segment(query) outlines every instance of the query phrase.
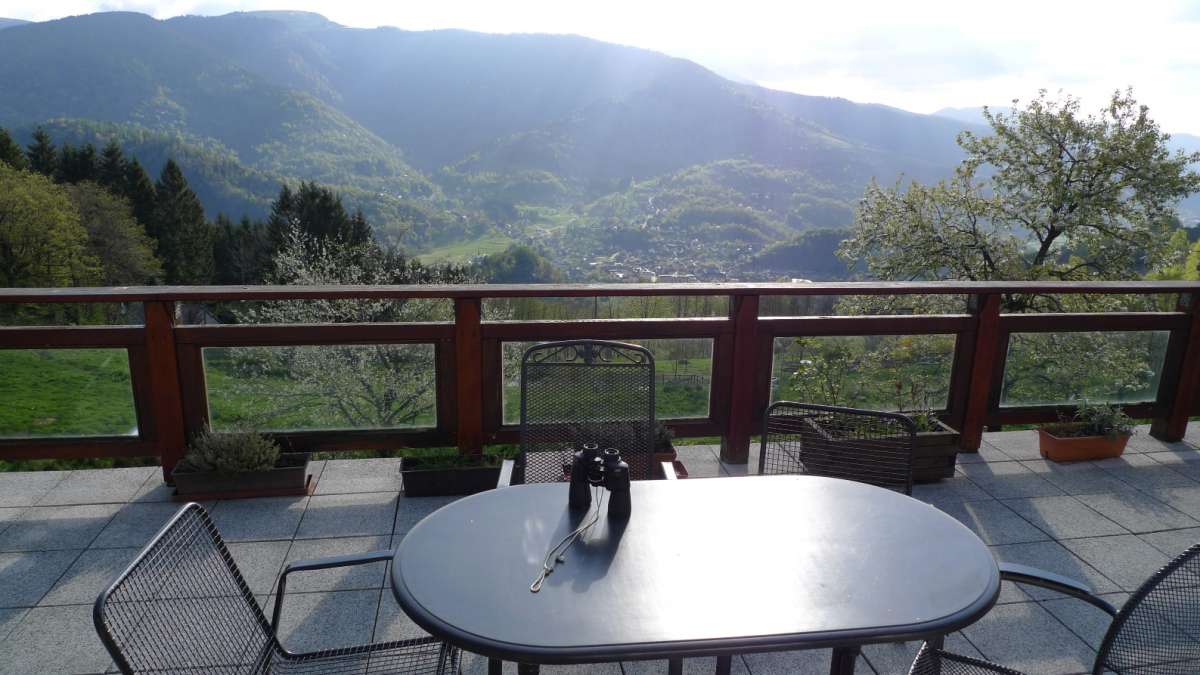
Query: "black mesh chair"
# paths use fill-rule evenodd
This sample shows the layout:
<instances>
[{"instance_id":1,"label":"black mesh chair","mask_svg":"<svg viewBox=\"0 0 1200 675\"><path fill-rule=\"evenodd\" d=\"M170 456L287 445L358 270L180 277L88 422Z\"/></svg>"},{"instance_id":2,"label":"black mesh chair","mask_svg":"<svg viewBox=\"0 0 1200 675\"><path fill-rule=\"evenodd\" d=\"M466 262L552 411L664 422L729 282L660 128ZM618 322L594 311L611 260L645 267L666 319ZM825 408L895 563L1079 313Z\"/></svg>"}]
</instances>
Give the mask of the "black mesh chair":
<instances>
[{"instance_id":1,"label":"black mesh chair","mask_svg":"<svg viewBox=\"0 0 1200 675\"><path fill-rule=\"evenodd\" d=\"M95 602L93 618L99 636L122 673L170 673L209 674L310 673L380 675L387 673L456 673L458 668L459 651L430 637L303 653L291 653L278 642L277 633L287 576L294 572L390 560L393 551L378 551L364 554L289 563L280 579L272 622L267 620L204 508L189 502L174 516Z\"/></svg>"},{"instance_id":2,"label":"black mesh chair","mask_svg":"<svg viewBox=\"0 0 1200 675\"><path fill-rule=\"evenodd\" d=\"M916 438L915 424L907 416L896 413L782 401L770 405L765 413L760 453L759 474L807 474L852 480L911 494L913 456Z\"/></svg>"},{"instance_id":3,"label":"black mesh chair","mask_svg":"<svg viewBox=\"0 0 1200 675\"><path fill-rule=\"evenodd\" d=\"M521 368L521 401L520 454L515 460L506 462L501 474L500 486L568 480L572 460L570 448L578 448L587 443L595 443L601 448L617 448L629 466L631 480L656 478L660 469L654 461L655 399L655 372L653 355L642 346L618 342L595 340L573 340L538 344L524 351ZM660 467L666 478L675 478L674 468L665 461Z\"/></svg>"},{"instance_id":4,"label":"black mesh chair","mask_svg":"<svg viewBox=\"0 0 1200 675\"><path fill-rule=\"evenodd\" d=\"M1031 568L1012 565L1001 565L1001 579L1052 589L1092 604L1109 614L1113 619L1101 643L1092 671L1094 675L1107 672L1164 675L1188 675L1200 673L1200 544L1195 544L1148 579L1126 602L1119 612L1079 582ZM913 675L969 675L1020 674L1016 671L990 663L945 652L938 645L926 643L909 671Z\"/></svg>"}]
</instances>

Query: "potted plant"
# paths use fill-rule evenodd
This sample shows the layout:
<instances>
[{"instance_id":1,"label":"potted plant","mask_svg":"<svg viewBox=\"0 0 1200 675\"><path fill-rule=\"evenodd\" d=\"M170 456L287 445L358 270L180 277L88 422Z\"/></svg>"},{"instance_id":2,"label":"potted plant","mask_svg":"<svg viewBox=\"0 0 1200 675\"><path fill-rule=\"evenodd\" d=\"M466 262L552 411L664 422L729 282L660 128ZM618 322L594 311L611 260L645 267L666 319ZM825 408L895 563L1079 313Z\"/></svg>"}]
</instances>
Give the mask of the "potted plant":
<instances>
[{"instance_id":1,"label":"potted plant","mask_svg":"<svg viewBox=\"0 0 1200 675\"><path fill-rule=\"evenodd\" d=\"M1043 457L1058 462L1090 460L1121 456L1134 429L1134 421L1117 406L1104 404L1091 404L1085 400L1079 403L1073 416L1058 423L1045 425L1039 428L1039 451Z\"/></svg>"},{"instance_id":2,"label":"potted plant","mask_svg":"<svg viewBox=\"0 0 1200 675\"><path fill-rule=\"evenodd\" d=\"M664 424L656 421L654 440L654 457L656 474L661 474L661 466L665 461L670 463L674 466L676 478L687 478L688 474L685 466L678 459L678 454L673 444L674 432Z\"/></svg>"},{"instance_id":3,"label":"potted plant","mask_svg":"<svg viewBox=\"0 0 1200 675\"><path fill-rule=\"evenodd\" d=\"M176 488L176 498L185 500L295 495L307 494L310 480L307 470L309 453L282 453L277 441L251 430L237 430L229 432L215 432L207 427L192 439L185 457L177 464L172 473Z\"/></svg>"},{"instance_id":4,"label":"potted plant","mask_svg":"<svg viewBox=\"0 0 1200 675\"><path fill-rule=\"evenodd\" d=\"M496 488L503 459L517 455L514 446L502 446L477 455L461 455L455 448L438 448L425 451L408 450L401 460L401 473L405 497L447 496L468 495Z\"/></svg>"},{"instance_id":5,"label":"potted plant","mask_svg":"<svg viewBox=\"0 0 1200 675\"><path fill-rule=\"evenodd\" d=\"M918 482L931 482L952 477L954 473L959 446L960 434L940 420L934 411L926 409L906 413L913 420L917 430L913 459L913 481Z\"/></svg>"}]
</instances>

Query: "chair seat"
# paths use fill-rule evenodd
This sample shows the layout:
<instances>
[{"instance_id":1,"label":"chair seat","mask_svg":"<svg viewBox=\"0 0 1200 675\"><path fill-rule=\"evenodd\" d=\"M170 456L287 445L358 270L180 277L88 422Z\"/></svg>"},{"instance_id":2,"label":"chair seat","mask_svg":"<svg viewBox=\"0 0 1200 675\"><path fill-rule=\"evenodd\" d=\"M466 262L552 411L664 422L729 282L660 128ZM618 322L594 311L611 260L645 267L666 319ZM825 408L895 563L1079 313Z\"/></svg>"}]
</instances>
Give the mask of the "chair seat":
<instances>
[{"instance_id":1,"label":"chair seat","mask_svg":"<svg viewBox=\"0 0 1200 675\"><path fill-rule=\"evenodd\" d=\"M442 643L435 638L429 637L297 654L278 652L265 672L285 674L379 675L398 673L458 673L459 651Z\"/></svg>"}]
</instances>

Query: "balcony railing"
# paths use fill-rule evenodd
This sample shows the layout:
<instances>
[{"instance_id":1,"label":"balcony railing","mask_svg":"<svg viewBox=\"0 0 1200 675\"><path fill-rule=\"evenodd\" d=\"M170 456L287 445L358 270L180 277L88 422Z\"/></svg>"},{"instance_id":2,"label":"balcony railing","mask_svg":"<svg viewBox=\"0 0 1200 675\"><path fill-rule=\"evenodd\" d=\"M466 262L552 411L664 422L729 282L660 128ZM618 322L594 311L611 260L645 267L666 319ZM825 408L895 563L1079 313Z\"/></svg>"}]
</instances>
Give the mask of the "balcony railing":
<instances>
[{"instance_id":1,"label":"balcony railing","mask_svg":"<svg viewBox=\"0 0 1200 675\"><path fill-rule=\"evenodd\" d=\"M502 343L591 337L613 339L712 339L708 414L702 418L665 420L681 436L721 436L723 460L744 463L770 397L774 339L809 336L949 335L956 337L944 420L961 431L963 450L977 450L985 427L1055 420L1066 409L1059 405L1001 407L1001 385L1011 333L1126 331L1165 331L1169 336L1154 400L1124 406L1129 415L1151 419L1153 436L1176 441L1184 435L1189 415L1200 413L1200 306L1196 305L1200 282L847 282L839 283L388 286L55 288L51 289L0 289L0 304L95 303L142 303L144 326L0 327L0 349L118 348L128 351L137 435L0 439L0 459L159 456L166 476L182 455L187 439L210 422L209 395L202 352L204 348L360 344L432 344L435 364L436 421L426 428L360 429L282 432L275 435L292 450L343 450L456 445L462 452L476 452L486 443L515 441L517 432L504 418ZM254 325L177 325L176 303L402 298L447 299L454 303L453 322ZM728 296L728 317L525 321L484 321L482 307L484 299L611 297L625 296ZM945 295L967 296L964 313L928 315L760 317L760 299L775 296ZM1014 294L1072 294L1179 295L1175 311L1083 313L1001 314L1001 297Z\"/></svg>"}]
</instances>

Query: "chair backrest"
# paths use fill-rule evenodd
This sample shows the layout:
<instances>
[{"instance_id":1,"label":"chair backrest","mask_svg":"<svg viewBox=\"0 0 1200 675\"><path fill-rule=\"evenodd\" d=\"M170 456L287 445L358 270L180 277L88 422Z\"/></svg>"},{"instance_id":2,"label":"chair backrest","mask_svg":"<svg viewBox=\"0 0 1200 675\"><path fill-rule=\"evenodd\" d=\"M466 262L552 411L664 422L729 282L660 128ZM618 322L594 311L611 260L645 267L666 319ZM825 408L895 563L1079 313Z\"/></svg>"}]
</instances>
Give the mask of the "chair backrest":
<instances>
[{"instance_id":1,"label":"chair backrest","mask_svg":"<svg viewBox=\"0 0 1200 675\"><path fill-rule=\"evenodd\" d=\"M1113 620L1098 652L1094 672L1174 674L1184 675L1200 672L1200 543L1189 548L1146 581L1126 602Z\"/></svg>"},{"instance_id":2,"label":"chair backrest","mask_svg":"<svg viewBox=\"0 0 1200 675\"><path fill-rule=\"evenodd\" d=\"M911 494L913 454L916 440L916 429L912 420L903 414L783 401L770 405L765 414L760 454L759 474L808 474L854 480Z\"/></svg>"},{"instance_id":3,"label":"chair backrest","mask_svg":"<svg viewBox=\"0 0 1200 675\"><path fill-rule=\"evenodd\" d=\"M93 615L96 631L123 673L145 672L242 673L259 672L271 656L274 643L268 623L205 510L196 503L186 504L159 532L119 577L96 599Z\"/></svg>"},{"instance_id":4,"label":"chair backrest","mask_svg":"<svg viewBox=\"0 0 1200 675\"><path fill-rule=\"evenodd\" d=\"M521 372L521 417L520 436L521 454L518 463L524 469L524 481L529 483L561 481L568 477L571 459L568 448L579 448L585 443L597 443L601 448L616 447L629 465L631 479L654 478L655 377L653 355L639 345L599 340L573 340L538 344L524 351Z\"/></svg>"}]
</instances>

